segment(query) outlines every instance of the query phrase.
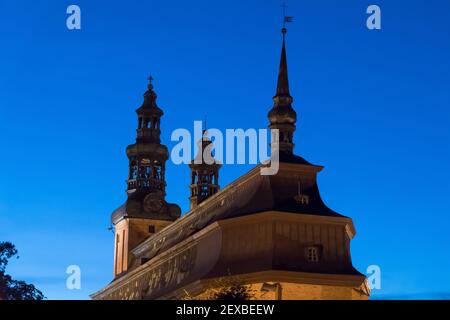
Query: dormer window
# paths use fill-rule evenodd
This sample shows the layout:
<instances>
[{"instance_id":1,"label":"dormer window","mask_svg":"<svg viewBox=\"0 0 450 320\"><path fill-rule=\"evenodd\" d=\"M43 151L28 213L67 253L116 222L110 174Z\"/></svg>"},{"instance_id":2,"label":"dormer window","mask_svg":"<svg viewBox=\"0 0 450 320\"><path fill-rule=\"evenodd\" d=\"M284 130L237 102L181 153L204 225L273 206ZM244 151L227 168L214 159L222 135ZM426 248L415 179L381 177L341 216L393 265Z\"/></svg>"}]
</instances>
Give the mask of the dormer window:
<instances>
[{"instance_id":1,"label":"dormer window","mask_svg":"<svg viewBox=\"0 0 450 320\"><path fill-rule=\"evenodd\" d=\"M300 194L294 197L294 198L297 203L303 205L308 205L309 203L309 196L304 194Z\"/></svg>"},{"instance_id":2,"label":"dormer window","mask_svg":"<svg viewBox=\"0 0 450 320\"><path fill-rule=\"evenodd\" d=\"M297 195L294 196L294 200L295 200L297 204L304 205L309 205L310 199L308 195L303 192L304 188L304 184L298 176L298 178Z\"/></svg>"},{"instance_id":3,"label":"dormer window","mask_svg":"<svg viewBox=\"0 0 450 320\"><path fill-rule=\"evenodd\" d=\"M311 246L306 248L305 253L307 261L313 263L319 262L320 258L320 246Z\"/></svg>"}]
</instances>

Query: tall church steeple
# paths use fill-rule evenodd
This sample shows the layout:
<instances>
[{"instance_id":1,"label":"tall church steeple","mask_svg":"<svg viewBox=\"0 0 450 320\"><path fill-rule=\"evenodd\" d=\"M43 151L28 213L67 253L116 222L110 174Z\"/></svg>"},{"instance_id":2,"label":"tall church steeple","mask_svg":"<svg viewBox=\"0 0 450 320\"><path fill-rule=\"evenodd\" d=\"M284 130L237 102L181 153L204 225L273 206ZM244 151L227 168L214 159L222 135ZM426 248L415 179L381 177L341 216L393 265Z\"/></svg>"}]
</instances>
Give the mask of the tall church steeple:
<instances>
[{"instance_id":1,"label":"tall church steeple","mask_svg":"<svg viewBox=\"0 0 450 320\"><path fill-rule=\"evenodd\" d=\"M292 107L293 99L290 94L289 87L288 72L286 52L286 43L285 39L287 30L284 26L282 29L282 46L276 93L273 99L274 104L268 115L269 121L270 122L269 129L279 129L279 142L278 147L281 152L293 153L294 144L293 141L293 136L296 126L297 115L295 111Z\"/></svg>"},{"instance_id":2,"label":"tall church steeple","mask_svg":"<svg viewBox=\"0 0 450 320\"><path fill-rule=\"evenodd\" d=\"M128 186L127 191L128 195L133 197L145 194L153 193L155 198L158 198L164 201L166 184L165 179L165 164L169 155L167 147L161 143L160 134L161 134L160 125L160 120L164 113L157 105L156 101L157 96L153 89L152 77L149 77L149 82L147 90L144 94L144 102L136 111L138 119L136 143L127 147L127 155L129 159L129 177L127 181Z\"/></svg>"},{"instance_id":3,"label":"tall church steeple","mask_svg":"<svg viewBox=\"0 0 450 320\"><path fill-rule=\"evenodd\" d=\"M165 164L169 156L168 148L161 143L160 120L164 113L158 106L156 102L157 96L153 89L152 78L150 76L147 90L144 94L144 102L136 111L138 120L136 132L136 142L127 147L126 152L129 162L129 172L127 182L127 201L112 213L112 222L115 228L114 275L118 276L126 272L131 265L141 263L136 261L131 251L142 241L170 224L180 216L181 210L178 205L169 203L165 200L166 193Z\"/></svg>"},{"instance_id":4,"label":"tall church steeple","mask_svg":"<svg viewBox=\"0 0 450 320\"><path fill-rule=\"evenodd\" d=\"M289 96L289 83L288 79L287 60L286 56L285 37L287 30L286 28L283 28L282 31L283 38L282 43L282 49L281 54L279 71L277 85L276 95L279 96Z\"/></svg>"}]
</instances>

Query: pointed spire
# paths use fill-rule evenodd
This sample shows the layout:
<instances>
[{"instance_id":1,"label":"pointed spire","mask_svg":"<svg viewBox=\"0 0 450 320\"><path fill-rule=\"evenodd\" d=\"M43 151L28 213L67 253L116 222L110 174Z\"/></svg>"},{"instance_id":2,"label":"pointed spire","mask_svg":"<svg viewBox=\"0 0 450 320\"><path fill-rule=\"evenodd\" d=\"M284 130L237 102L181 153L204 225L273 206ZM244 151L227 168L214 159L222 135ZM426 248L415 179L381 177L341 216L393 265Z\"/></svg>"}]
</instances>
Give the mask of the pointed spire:
<instances>
[{"instance_id":1,"label":"pointed spire","mask_svg":"<svg viewBox=\"0 0 450 320\"><path fill-rule=\"evenodd\" d=\"M206 148L213 143L209 137L208 138L208 133L206 123L206 114L205 116L202 131L202 136L200 140L198 142L198 152L195 158L193 159L195 160L197 164L204 164L202 163L210 164L214 162L215 162L214 158L211 153L205 153ZM211 149L208 150L211 151Z\"/></svg>"},{"instance_id":2,"label":"pointed spire","mask_svg":"<svg viewBox=\"0 0 450 320\"><path fill-rule=\"evenodd\" d=\"M270 124L270 129L279 129L279 140L278 144L279 150L284 152L293 153L294 144L293 141L293 136L296 126L297 115L295 111L292 107L293 98L291 97L289 87L287 63L286 53L285 36L288 30L283 26L282 31L283 39L277 85L276 94L273 98L274 106L269 112L268 116ZM285 16L285 22L290 22L291 18L287 20Z\"/></svg>"},{"instance_id":3,"label":"pointed spire","mask_svg":"<svg viewBox=\"0 0 450 320\"><path fill-rule=\"evenodd\" d=\"M279 96L290 96L289 87L288 75L287 62L286 52L285 41L285 36L287 32L287 28L283 28L282 30L283 38L281 55L277 86L276 95Z\"/></svg>"},{"instance_id":4,"label":"pointed spire","mask_svg":"<svg viewBox=\"0 0 450 320\"><path fill-rule=\"evenodd\" d=\"M205 113L204 117L204 121L203 123L204 129L202 131L204 137L205 135L205 134L207 131L207 116Z\"/></svg>"},{"instance_id":5,"label":"pointed spire","mask_svg":"<svg viewBox=\"0 0 450 320\"><path fill-rule=\"evenodd\" d=\"M287 59L286 50L285 37L287 30L284 26L282 29L283 40L282 41L282 46L278 76L277 86L276 90L276 94L273 98L275 106L289 105L293 102L293 98L290 95L288 75Z\"/></svg>"}]
</instances>

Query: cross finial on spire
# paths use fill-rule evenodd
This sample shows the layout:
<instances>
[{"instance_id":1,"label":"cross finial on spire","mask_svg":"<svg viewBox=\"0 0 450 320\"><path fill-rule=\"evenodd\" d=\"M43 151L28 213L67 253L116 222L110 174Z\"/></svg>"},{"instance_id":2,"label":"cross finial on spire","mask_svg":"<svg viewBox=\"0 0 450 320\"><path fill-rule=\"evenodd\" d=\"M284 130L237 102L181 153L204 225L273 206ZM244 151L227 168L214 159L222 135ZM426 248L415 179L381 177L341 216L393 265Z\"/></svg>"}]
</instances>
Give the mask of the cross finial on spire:
<instances>
[{"instance_id":1,"label":"cross finial on spire","mask_svg":"<svg viewBox=\"0 0 450 320\"><path fill-rule=\"evenodd\" d=\"M153 84L152 82L154 79L150 74L147 79L148 79L149 82L148 87L148 88L150 91L153 90Z\"/></svg>"},{"instance_id":2,"label":"cross finial on spire","mask_svg":"<svg viewBox=\"0 0 450 320\"><path fill-rule=\"evenodd\" d=\"M286 28L283 27L282 31L283 35L282 46L279 71L278 76L278 78L276 96L278 96L278 101L280 97L285 96L287 97L290 96L289 91L289 86L288 75L287 64L286 51L285 40Z\"/></svg>"}]
</instances>

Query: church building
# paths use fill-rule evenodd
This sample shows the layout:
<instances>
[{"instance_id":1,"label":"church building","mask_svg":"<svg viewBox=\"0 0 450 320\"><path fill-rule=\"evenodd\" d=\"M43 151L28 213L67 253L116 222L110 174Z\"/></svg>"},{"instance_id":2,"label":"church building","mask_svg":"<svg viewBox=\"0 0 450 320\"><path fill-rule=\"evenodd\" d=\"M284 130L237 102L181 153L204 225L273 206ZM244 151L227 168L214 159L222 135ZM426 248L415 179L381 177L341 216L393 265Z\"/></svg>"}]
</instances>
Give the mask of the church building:
<instances>
[{"instance_id":1,"label":"church building","mask_svg":"<svg viewBox=\"0 0 450 320\"><path fill-rule=\"evenodd\" d=\"M313 164L293 153L297 117L289 87L285 40L286 31L283 27L281 57L277 85L272 107L268 113L269 129L279 129L279 172L274 175L261 175L260 169L269 164L260 164L222 189L219 186L220 163L212 158L206 162L202 153L197 154L189 166L191 172L190 181L186 181L186 196L189 191L190 209L183 216L179 206L166 201L165 164L169 157L168 149L160 140L163 111L157 104L157 97L151 79L141 107L137 109L137 134L135 143L128 146L125 151L129 159L129 171L127 183L127 201L111 214L115 232L114 249L114 277L111 283L91 296L95 299L200 299L204 293L225 283L237 283L254 292L253 299L293 300L298 299L369 299L370 291L365 276L353 267L350 252L350 243L355 235L355 229L351 218L342 215L328 208L321 198L316 180L323 167ZM205 134L199 143L203 150L212 143Z\"/></svg>"}]
</instances>

